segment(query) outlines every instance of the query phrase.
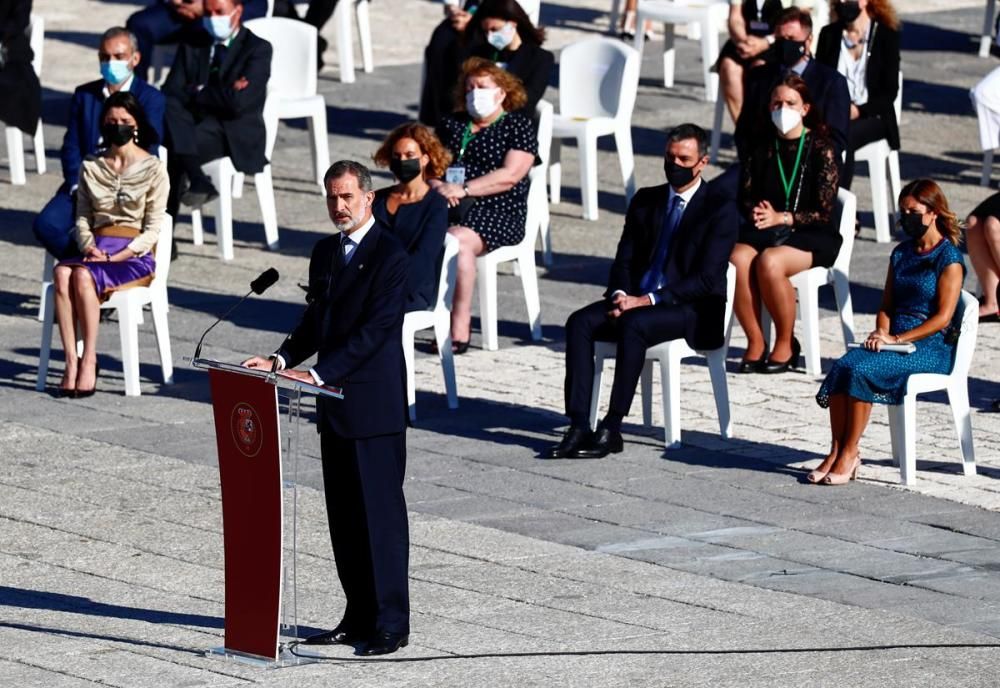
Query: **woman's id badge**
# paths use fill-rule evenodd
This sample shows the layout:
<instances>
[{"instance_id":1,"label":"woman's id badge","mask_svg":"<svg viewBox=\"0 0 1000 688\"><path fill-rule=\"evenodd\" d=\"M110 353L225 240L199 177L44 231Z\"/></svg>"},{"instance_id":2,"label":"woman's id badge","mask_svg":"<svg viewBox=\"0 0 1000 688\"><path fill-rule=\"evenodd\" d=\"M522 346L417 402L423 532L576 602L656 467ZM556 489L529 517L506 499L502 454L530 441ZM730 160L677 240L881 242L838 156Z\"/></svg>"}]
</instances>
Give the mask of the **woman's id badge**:
<instances>
[{"instance_id":1,"label":"woman's id badge","mask_svg":"<svg viewBox=\"0 0 1000 688\"><path fill-rule=\"evenodd\" d=\"M452 184L464 185L466 181L466 172L464 166L451 166L446 169L445 176L445 182Z\"/></svg>"}]
</instances>

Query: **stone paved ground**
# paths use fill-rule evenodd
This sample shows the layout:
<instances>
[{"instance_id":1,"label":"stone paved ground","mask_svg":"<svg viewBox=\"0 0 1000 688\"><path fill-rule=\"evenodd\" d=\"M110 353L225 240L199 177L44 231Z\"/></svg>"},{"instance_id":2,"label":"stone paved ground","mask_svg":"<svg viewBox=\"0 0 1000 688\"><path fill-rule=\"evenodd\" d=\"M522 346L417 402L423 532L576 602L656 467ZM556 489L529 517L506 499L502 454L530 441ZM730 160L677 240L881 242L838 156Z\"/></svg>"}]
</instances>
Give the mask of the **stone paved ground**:
<instances>
[{"instance_id":1,"label":"stone paved ground","mask_svg":"<svg viewBox=\"0 0 1000 688\"><path fill-rule=\"evenodd\" d=\"M540 271L545 342L529 344L518 279L501 276L501 351L473 351L457 360L461 409L447 412L437 363L429 356L418 357L418 422L411 432L407 493L412 519L413 644L390 663L354 662L346 651L330 651L332 663L268 672L200 657L201 650L222 643L221 529L211 416L204 376L183 362L203 330L259 270L274 264L284 279L215 332L205 352L224 361L272 348L297 317L309 248L329 228L318 190L308 179L305 128L282 127L274 161L282 250L266 252L252 189L237 204L237 260L221 263L212 242L195 248L186 221L177 227L181 257L171 270L171 326L177 384L160 386L151 332L141 334L143 397L125 399L114 322L101 329L102 390L89 400L66 401L33 392L38 350L37 287L42 254L30 238L30 218L59 185L58 170L11 188L0 169L0 416L7 420L0 432L0 685L324 685L338 679L351 685L609 684L720 685L995 685L1000 598L1000 521L997 517L1000 431L987 403L1000 395L996 326L982 328L970 384L980 476L963 478L948 407L937 395L920 404L919 470L915 487L901 490L889 459L885 413L878 409L863 445L862 481L840 491L807 486L801 473L826 446L825 416L812 400L819 380L800 373L777 377L729 376L736 439L720 440L706 369L697 360L682 367L684 449L663 453L660 428L642 429L636 403L624 455L601 462L539 462L533 458L561 430L562 324L570 312L601 292L625 207L613 149L601 148L601 221L580 221L574 149L565 149L565 202L552 207L556 266ZM954 206L965 213L990 192L978 186L977 133L965 92L996 63L974 57L982 11L973 4L925 0L906 4L903 174L939 178ZM405 31L376 31L376 71L344 86L329 67L319 83L328 101L331 155L366 159L387 130L414 113L421 43L439 15L436 3L378 0L372 6L376 28L407 20ZM72 86L96 75L92 46L102 28L122 21L136 6L128 2L35 0L47 20L44 114L50 166L55 164ZM646 51L634 124L639 184L658 183L663 128L682 120L710 122L712 106L703 101L696 45L681 40L677 89L663 90L655 40ZM342 607L327 543L315 436L308 431L298 477L301 496L300 616L306 631L334 624ZM874 244L869 214L851 266L858 330L870 327L890 246ZM605 30L606 0L545 3L542 17L555 47ZM823 310L823 355L827 362L841 353L836 317ZM859 206L871 208L866 178L858 176ZM735 328L733 359L743 344Z\"/></svg>"}]
</instances>

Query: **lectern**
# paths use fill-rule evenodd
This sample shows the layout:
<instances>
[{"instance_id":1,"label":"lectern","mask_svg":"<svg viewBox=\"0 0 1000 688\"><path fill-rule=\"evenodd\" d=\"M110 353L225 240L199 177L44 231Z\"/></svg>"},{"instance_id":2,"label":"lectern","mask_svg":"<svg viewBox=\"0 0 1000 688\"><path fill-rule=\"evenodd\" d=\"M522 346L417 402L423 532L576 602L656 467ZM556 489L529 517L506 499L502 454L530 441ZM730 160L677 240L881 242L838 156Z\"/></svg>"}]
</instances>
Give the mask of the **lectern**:
<instances>
[{"instance_id":1,"label":"lectern","mask_svg":"<svg viewBox=\"0 0 1000 688\"><path fill-rule=\"evenodd\" d=\"M268 372L211 360L197 358L192 365L208 370L215 422L222 498L225 560L225 647L213 649L210 653L269 666L286 666L310 661L302 650L292 655L281 642L282 629L293 638L297 638L296 569L296 533L298 442L302 396L306 395L343 399L342 390L308 384ZM290 468L291 514L286 528L285 487L282 466L283 448ZM279 389L287 412L288 431L282 436Z\"/></svg>"}]
</instances>

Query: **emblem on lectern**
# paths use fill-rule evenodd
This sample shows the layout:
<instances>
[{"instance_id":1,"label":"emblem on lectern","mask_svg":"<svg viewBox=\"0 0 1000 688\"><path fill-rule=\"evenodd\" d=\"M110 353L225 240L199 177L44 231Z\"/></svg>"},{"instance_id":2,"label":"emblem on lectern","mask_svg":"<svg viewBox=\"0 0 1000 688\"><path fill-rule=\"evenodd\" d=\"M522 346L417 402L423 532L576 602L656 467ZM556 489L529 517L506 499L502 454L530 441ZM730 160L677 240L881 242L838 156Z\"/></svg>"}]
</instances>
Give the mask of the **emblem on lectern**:
<instances>
[{"instance_id":1,"label":"emblem on lectern","mask_svg":"<svg viewBox=\"0 0 1000 688\"><path fill-rule=\"evenodd\" d=\"M257 413L252 407L245 403L241 403L233 408L231 420L231 429L234 443L241 453L250 458L256 456L262 447L261 424Z\"/></svg>"}]
</instances>

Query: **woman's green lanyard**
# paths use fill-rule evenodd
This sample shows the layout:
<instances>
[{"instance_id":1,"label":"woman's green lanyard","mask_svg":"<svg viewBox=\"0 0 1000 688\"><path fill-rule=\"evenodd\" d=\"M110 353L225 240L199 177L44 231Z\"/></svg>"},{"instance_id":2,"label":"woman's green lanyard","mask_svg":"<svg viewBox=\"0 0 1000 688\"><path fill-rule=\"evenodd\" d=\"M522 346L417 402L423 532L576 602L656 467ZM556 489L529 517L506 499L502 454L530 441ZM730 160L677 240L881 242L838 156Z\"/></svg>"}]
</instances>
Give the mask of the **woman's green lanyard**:
<instances>
[{"instance_id":1,"label":"woman's green lanyard","mask_svg":"<svg viewBox=\"0 0 1000 688\"><path fill-rule=\"evenodd\" d=\"M785 203L784 210L788 211L792 191L800 168L806 135L808 130L804 128L800 138L793 170L790 177L786 177L784 166L782 161L780 148L777 140L775 141L776 155L782 184L785 194Z\"/></svg>"},{"instance_id":2,"label":"woman's green lanyard","mask_svg":"<svg viewBox=\"0 0 1000 688\"><path fill-rule=\"evenodd\" d=\"M461 161L468 146L479 132L472 132L472 123L470 120L466 125L461 138L460 147L460 151L456 162ZM507 113L503 111L498 118L485 127L488 128L501 121Z\"/></svg>"}]
</instances>

